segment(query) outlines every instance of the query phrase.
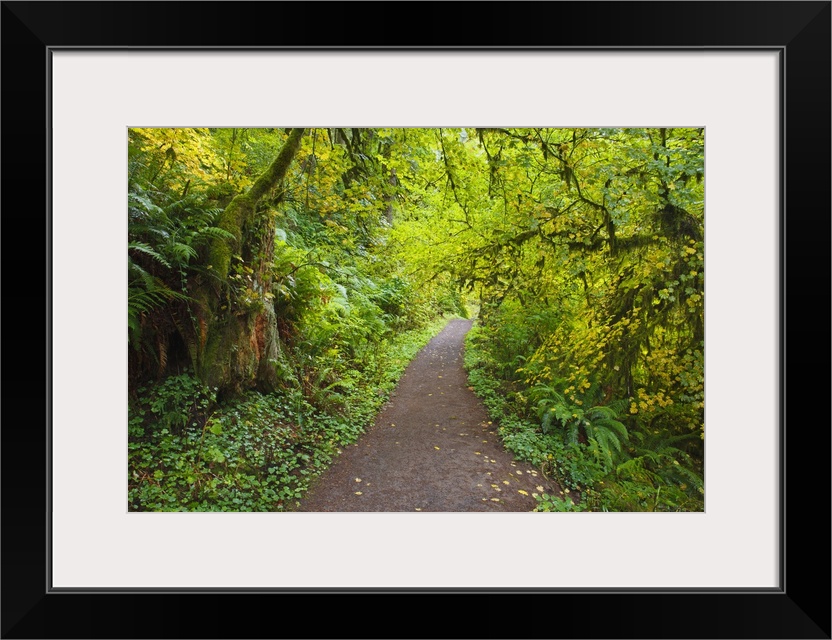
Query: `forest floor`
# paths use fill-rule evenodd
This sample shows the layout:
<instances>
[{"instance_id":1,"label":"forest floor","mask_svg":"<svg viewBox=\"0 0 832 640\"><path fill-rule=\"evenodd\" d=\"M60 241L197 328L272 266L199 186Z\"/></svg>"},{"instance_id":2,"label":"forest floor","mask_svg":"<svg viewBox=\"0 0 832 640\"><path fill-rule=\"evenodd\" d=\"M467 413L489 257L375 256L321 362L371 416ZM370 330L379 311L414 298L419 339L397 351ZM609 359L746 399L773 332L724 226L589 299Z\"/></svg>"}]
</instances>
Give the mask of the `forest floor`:
<instances>
[{"instance_id":1,"label":"forest floor","mask_svg":"<svg viewBox=\"0 0 832 640\"><path fill-rule=\"evenodd\" d=\"M375 422L355 444L344 449L331 467L316 480L297 510L307 512L531 512L537 505L532 493L560 494L560 488L529 464L517 460L501 445L496 426L491 423L485 408L469 386L463 363L464 336L473 324L470 320L454 319L410 363L388 402L376 418Z\"/></svg>"}]
</instances>

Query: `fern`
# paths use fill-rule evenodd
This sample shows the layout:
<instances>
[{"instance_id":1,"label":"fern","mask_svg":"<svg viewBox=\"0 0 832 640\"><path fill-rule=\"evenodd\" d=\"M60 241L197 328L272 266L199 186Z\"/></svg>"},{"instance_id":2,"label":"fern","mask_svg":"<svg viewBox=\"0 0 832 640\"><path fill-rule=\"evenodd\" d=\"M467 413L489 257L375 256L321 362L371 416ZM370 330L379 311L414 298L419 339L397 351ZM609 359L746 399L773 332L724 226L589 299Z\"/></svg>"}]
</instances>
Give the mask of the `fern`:
<instances>
[{"instance_id":1,"label":"fern","mask_svg":"<svg viewBox=\"0 0 832 640\"><path fill-rule=\"evenodd\" d=\"M609 405L593 407L587 411L584 417L584 427L589 441L595 443L591 449L597 460L611 468L614 464L615 460L620 458L622 451L622 441L629 441L629 434L624 424L617 419L618 414L614 407Z\"/></svg>"},{"instance_id":2,"label":"fern","mask_svg":"<svg viewBox=\"0 0 832 640\"><path fill-rule=\"evenodd\" d=\"M152 258L165 267L171 268L170 262L156 250L146 243L142 242L134 241L129 243L128 244L128 250L137 251ZM130 261L137 268L141 268L139 267Z\"/></svg>"},{"instance_id":3,"label":"fern","mask_svg":"<svg viewBox=\"0 0 832 640\"><path fill-rule=\"evenodd\" d=\"M172 300L179 300L185 302L191 302L193 298L169 288L158 278L143 279L139 282L128 287L128 342L134 349L139 350L141 343L141 318L155 310L163 307Z\"/></svg>"},{"instance_id":4,"label":"fern","mask_svg":"<svg viewBox=\"0 0 832 640\"><path fill-rule=\"evenodd\" d=\"M695 433L676 435L650 435L640 431L633 434L636 442L631 458L616 466L616 475L620 478L656 487L675 487L698 500L698 496L704 491L704 481L702 475L697 471L695 462L688 453L676 446L699 436Z\"/></svg>"},{"instance_id":5,"label":"fern","mask_svg":"<svg viewBox=\"0 0 832 640\"><path fill-rule=\"evenodd\" d=\"M207 226L197 232L194 236L194 244L201 244L211 239L235 240L235 236L230 232L217 226Z\"/></svg>"}]
</instances>

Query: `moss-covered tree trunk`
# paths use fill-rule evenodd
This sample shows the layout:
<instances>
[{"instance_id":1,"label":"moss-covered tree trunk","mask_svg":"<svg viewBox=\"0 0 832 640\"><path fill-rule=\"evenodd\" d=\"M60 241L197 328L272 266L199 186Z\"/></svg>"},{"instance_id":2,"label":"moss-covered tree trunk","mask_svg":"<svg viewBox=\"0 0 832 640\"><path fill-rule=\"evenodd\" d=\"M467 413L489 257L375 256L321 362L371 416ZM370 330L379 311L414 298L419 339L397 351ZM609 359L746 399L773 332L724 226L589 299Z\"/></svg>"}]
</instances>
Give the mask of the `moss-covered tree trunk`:
<instances>
[{"instance_id":1,"label":"moss-covered tree trunk","mask_svg":"<svg viewBox=\"0 0 832 640\"><path fill-rule=\"evenodd\" d=\"M208 247L205 264L207 276L197 282L193 295L199 303L197 312L198 336L195 363L197 375L209 386L218 387L222 395L233 395L254 387L267 391L273 389L276 382L276 365L281 357L281 349L271 297L272 275L271 269L274 247L274 228L273 211L257 212L258 201L281 184L299 148L304 129L291 129L285 144L271 165L246 192L235 197L222 212L218 225L233 236L233 240L215 238Z\"/></svg>"}]
</instances>

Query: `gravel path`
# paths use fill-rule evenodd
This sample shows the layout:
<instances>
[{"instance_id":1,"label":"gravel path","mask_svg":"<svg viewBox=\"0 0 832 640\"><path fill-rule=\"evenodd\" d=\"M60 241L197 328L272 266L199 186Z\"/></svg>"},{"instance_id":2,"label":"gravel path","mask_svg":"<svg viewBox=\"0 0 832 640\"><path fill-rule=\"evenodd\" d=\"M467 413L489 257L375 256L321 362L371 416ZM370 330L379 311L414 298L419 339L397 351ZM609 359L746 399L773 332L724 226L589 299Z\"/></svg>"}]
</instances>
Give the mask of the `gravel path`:
<instances>
[{"instance_id":1,"label":"gravel path","mask_svg":"<svg viewBox=\"0 0 832 640\"><path fill-rule=\"evenodd\" d=\"M491 424L484 406L469 387L462 360L464 337L473 323L469 320L456 319L451 321L410 363L389 401L377 417L373 426L353 445L343 450L334 463L314 484L299 506L298 512L389 512L404 511L459 512L520 512L533 510L536 504L532 492L559 493L559 487L548 481L531 465L516 460L501 445L495 425Z\"/></svg>"}]
</instances>

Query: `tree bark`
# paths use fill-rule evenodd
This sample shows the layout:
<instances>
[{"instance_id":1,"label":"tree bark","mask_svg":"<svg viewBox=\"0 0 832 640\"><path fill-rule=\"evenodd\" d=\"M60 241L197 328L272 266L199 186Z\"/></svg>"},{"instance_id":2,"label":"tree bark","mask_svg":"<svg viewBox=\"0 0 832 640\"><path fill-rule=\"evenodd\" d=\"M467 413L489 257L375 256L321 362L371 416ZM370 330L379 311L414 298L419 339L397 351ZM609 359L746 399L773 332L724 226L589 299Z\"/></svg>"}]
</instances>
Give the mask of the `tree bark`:
<instances>
[{"instance_id":1,"label":"tree bark","mask_svg":"<svg viewBox=\"0 0 832 640\"><path fill-rule=\"evenodd\" d=\"M233 234L236 240L232 242L216 238L210 245L208 263L220 280L227 280L232 255L239 253L242 242L243 227L254 217L257 203L266 193L274 188L284 177L299 147L304 128L291 130L287 141L271 165L255 182L246 193L236 196L224 210L217 226Z\"/></svg>"},{"instance_id":2,"label":"tree bark","mask_svg":"<svg viewBox=\"0 0 832 640\"><path fill-rule=\"evenodd\" d=\"M392 192L384 197L387 202L385 213L386 220L389 226L392 226L393 222L393 204L395 197ZM395 167L390 169L389 185L395 189L398 183Z\"/></svg>"},{"instance_id":3,"label":"tree bark","mask_svg":"<svg viewBox=\"0 0 832 640\"><path fill-rule=\"evenodd\" d=\"M233 241L215 237L208 247L205 265L212 276L197 282L192 295L198 301L197 322L197 343L195 369L198 376L207 385L218 388L220 395L227 397L255 387L265 391L273 390L277 380L275 368L282 356L273 304L266 294L271 292L272 276L265 263L272 260L274 249L274 224L271 211L257 212L257 203L282 182L299 148L304 129L297 128L290 130L288 139L268 169L260 175L248 191L235 197L224 210L216 225L233 235ZM258 294L257 299L244 303L238 297L243 286ZM240 260L238 272L242 269L251 280L233 280L239 273L232 273L233 258ZM244 248L253 246L257 249L242 262Z\"/></svg>"}]
</instances>

